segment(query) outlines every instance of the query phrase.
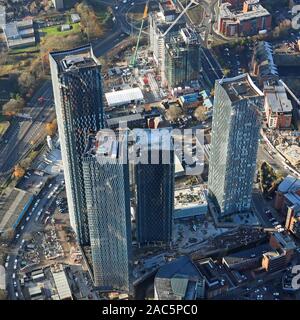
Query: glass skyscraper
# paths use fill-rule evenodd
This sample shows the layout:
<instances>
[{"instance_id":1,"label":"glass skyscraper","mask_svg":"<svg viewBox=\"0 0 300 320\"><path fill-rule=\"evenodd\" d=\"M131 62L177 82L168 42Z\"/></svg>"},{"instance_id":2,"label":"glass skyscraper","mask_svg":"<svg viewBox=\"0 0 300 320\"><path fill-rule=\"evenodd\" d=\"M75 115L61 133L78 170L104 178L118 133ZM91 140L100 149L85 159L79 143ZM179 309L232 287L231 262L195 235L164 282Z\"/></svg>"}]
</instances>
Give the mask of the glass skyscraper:
<instances>
[{"instance_id":1,"label":"glass skyscraper","mask_svg":"<svg viewBox=\"0 0 300 320\"><path fill-rule=\"evenodd\" d=\"M106 135L104 130L95 135L91 135L89 141L86 151L83 163L85 187L90 237L93 269L94 281L95 286L102 290L115 290L127 292L132 292L131 283L131 224L130 201L129 176L129 164L125 161L120 160L123 154L127 152L127 140L126 135L120 137L116 140L114 136Z\"/></svg>"},{"instance_id":2,"label":"glass skyscraper","mask_svg":"<svg viewBox=\"0 0 300 320\"><path fill-rule=\"evenodd\" d=\"M102 96L101 67L94 55L91 46L87 45L82 47L70 50L50 53L50 64L58 128L64 171L66 189L71 225L77 235L78 241L81 245L89 244L89 235L86 206L84 192L84 185L82 167L82 158L86 143L88 134L92 131L97 131L104 127L104 117Z\"/></svg>"},{"instance_id":3,"label":"glass skyscraper","mask_svg":"<svg viewBox=\"0 0 300 320\"><path fill-rule=\"evenodd\" d=\"M172 140L170 130L166 129L156 129L154 130L146 130L146 141L137 141L137 145L141 146L140 153L140 158L143 159L147 158L148 164L143 163L143 161L138 162L135 167L136 197L136 212L137 241L141 244L156 243L160 243L169 245L172 239L172 225L173 217L174 195L174 149ZM144 144L148 144L149 148L143 148ZM151 152L156 161L151 160Z\"/></svg>"},{"instance_id":4,"label":"glass skyscraper","mask_svg":"<svg viewBox=\"0 0 300 320\"><path fill-rule=\"evenodd\" d=\"M262 119L261 114L263 103L263 94L255 85L248 74L244 74L233 78L218 80L215 85L215 96L213 113L212 134L209 168L209 179L208 183L209 195L213 200L219 212L220 217L249 210L251 206L253 182L256 168L256 162L259 139L259 133Z\"/></svg>"}]
</instances>

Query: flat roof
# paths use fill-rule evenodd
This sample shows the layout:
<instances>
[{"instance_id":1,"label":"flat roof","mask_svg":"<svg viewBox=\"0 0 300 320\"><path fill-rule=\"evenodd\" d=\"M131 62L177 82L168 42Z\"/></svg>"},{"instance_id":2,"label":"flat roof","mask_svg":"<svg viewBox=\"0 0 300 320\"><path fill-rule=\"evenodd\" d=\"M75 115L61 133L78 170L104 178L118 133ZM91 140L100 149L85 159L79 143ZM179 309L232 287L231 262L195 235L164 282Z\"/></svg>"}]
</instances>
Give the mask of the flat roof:
<instances>
[{"instance_id":1,"label":"flat roof","mask_svg":"<svg viewBox=\"0 0 300 320\"><path fill-rule=\"evenodd\" d=\"M95 57L93 53L92 46L90 44L69 50L50 52L50 56L56 61L58 68L60 72L66 72L71 70L89 67L98 66L99 64L98 60Z\"/></svg>"},{"instance_id":2,"label":"flat roof","mask_svg":"<svg viewBox=\"0 0 300 320\"><path fill-rule=\"evenodd\" d=\"M57 292L60 298L60 300L68 299L72 299L72 295L68 281L66 276L65 271L60 271L58 272L52 272L53 276L57 290Z\"/></svg>"},{"instance_id":3,"label":"flat roof","mask_svg":"<svg viewBox=\"0 0 300 320\"><path fill-rule=\"evenodd\" d=\"M117 91L110 92L105 94L106 99L109 106L115 106L132 103L131 102L143 100L144 98L143 94L140 88L132 88L128 89Z\"/></svg>"},{"instance_id":4,"label":"flat roof","mask_svg":"<svg viewBox=\"0 0 300 320\"><path fill-rule=\"evenodd\" d=\"M107 125L110 126L112 126L121 123L135 121L142 120L145 118L139 113L134 113L136 114L125 115L127 116L118 117L107 119Z\"/></svg>"},{"instance_id":5,"label":"flat roof","mask_svg":"<svg viewBox=\"0 0 300 320\"><path fill-rule=\"evenodd\" d=\"M282 85L265 85L264 87L265 99L267 100L268 104L272 111L272 112L281 113L291 113L293 109L291 101L288 99L285 87Z\"/></svg>"},{"instance_id":6,"label":"flat roof","mask_svg":"<svg viewBox=\"0 0 300 320\"><path fill-rule=\"evenodd\" d=\"M251 78L248 73L247 73L231 78L226 78L219 80L218 81L220 85L224 88L232 102L249 98L254 97L260 97L264 96L263 92L254 84Z\"/></svg>"},{"instance_id":7,"label":"flat roof","mask_svg":"<svg viewBox=\"0 0 300 320\"><path fill-rule=\"evenodd\" d=\"M174 193L175 199L174 209L191 208L196 206L200 206L207 205L207 202L205 194L203 188L199 186L194 186L196 187L180 189L175 190L175 195Z\"/></svg>"},{"instance_id":8,"label":"flat roof","mask_svg":"<svg viewBox=\"0 0 300 320\"><path fill-rule=\"evenodd\" d=\"M300 179L298 179L290 175L288 175L288 176L284 178L284 180L280 183L278 187L278 191L285 193L295 191L300 189Z\"/></svg>"}]
</instances>

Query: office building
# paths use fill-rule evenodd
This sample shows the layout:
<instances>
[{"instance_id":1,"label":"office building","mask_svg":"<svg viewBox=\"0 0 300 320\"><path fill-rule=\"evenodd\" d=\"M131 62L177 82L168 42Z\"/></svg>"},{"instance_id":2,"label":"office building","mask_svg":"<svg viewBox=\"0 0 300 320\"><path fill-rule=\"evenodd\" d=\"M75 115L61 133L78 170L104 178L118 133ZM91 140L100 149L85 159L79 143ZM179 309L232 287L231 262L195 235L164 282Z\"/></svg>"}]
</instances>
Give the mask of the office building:
<instances>
[{"instance_id":1,"label":"office building","mask_svg":"<svg viewBox=\"0 0 300 320\"><path fill-rule=\"evenodd\" d=\"M66 189L71 225L77 235L78 240L81 245L89 244L89 237L86 206L84 192L84 185L82 167L82 158L86 145L88 135L91 131L96 132L104 127L104 120L102 94L101 71L101 67L94 55L91 46L87 45L79 48L65 51L50 53L50 64L58 128L64 171Z\"/></svg>"},{"instance_id":2,"label":"office building","mask_svg":"<svg viewBox=\"0 0 300 320\"><path fill-rule=\"evenodd\" d=\"M228 215L249 210L251 206L253 180L256 168L256 161L261 123L261 113L263 109L263 94L254 84L248 74L244 74L233 78L229 78L216 81L213 119L212 128L212 136L209 167L209 178L208 185L210 198L212 199L220 216Z\"/></svg>"},{"instance_id":3,"label":"office building","mask_svg":"<svg viewBox=\"0 0 300 320\"><path fill-rule=\"evenodd\" d=\"M95 286L101 290L110 291L114 290L127 292L131 291L130 286L131 254L131 225L129 177L129 164L123 156L124 154L126 158L127 142L127 135L121 136L116 139L115 135L103 130L96 135L90 135L83 162L85 189L89 226L94 282Z\"/></svg>"},{"instance_id":4,"label":"office building","mask_svg":"<svg viewBox=\"0 0 300 320\"><path fill-rule=\"evenodd\" d=\"M170 40L166 44L166 49L165 47L166 55L166 62L165 74L169 87L173 88L179 86L189 85L191 80L198 80L201 67L201 63L200 44L199 37L197 33L187 28L182 28L178 34L171 36Z\"/></svg>"},{"instance_id":5,"label":"office building","mask_svg":"<svg viewBox=\"0 0 300 320\"><path fill-rule=\"evenodd\" d=\"M174 177L175 171L173 142L172 141L170 129L154 129L152 130L146 130L145 140L137 138L136 147L139 151L141 161L135 165L136 199L137 204L136 213L137 235L137 240L140 244L159 243L169 245L172 239L172 225L174 201ZM157 162L155 164L151 157L157 155ZM142 160L147 158L148 165Z\"/></svg>"}]
</instances>

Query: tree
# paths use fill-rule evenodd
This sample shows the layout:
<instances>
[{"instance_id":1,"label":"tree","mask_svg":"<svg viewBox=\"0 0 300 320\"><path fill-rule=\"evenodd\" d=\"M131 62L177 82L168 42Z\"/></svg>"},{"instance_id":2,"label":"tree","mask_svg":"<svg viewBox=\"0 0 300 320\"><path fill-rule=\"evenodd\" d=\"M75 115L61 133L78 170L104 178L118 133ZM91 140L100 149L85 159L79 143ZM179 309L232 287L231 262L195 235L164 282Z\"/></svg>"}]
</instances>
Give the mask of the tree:
<instances>
[{"instance_id":1,"label":"tree","mask_svg":"<svg viewBox=\"0 0 300 320\"><path fill-rule=\"evenodd\" d=\"M57 127L57 122L55 118L52 122L46 124L46 127L45 127L47 134L48 135L52 137L56 133Z\"/></svg>"},{"instance_id":2,"label":"tree","mask_svg":"<svg viewBox=\"0 0 300 320\"><path fill-rule=\"evenodd\" d=\"M18 178L22 178L25 174L25 170L18 164L14 167L14 171L13 173L14 177Z\"/></svg>"},{"instance_id":3,"label":"tree","mask_svg":"<svg viewBox=\"0 0 300 320\"><path fill-rule=\"evenodd\" d=\"M200 106L195 110L194 115L197 119L199 121L204 121L208 118L207 117L205 113L205 108L202 106Z\"/></svg>"},{"instance_id":4,"label":"tree","mask_svg":"<svg viewBox=\"0 0 300 320\"><path fill-rule=\"evenodd\" d=\"M36 78L33 73L29 72L22 72L19 77L18 79L18 83L20 91L23 94L25 94L32 89L34 89L34 88L36 84Z\"/></svg>"},{"instance_id":5,"label":"tree","mask_svg":"<svg viewBox=\"0 0 300 320\"><path fill-rule=\"evenodd\" d=\"M25 102L23 98L17 97L16 98L16 99L13 98L3 105L2 110L3 114L8 115L13 115L22 111L25 105Z\"/></svg>"}]
</instances>

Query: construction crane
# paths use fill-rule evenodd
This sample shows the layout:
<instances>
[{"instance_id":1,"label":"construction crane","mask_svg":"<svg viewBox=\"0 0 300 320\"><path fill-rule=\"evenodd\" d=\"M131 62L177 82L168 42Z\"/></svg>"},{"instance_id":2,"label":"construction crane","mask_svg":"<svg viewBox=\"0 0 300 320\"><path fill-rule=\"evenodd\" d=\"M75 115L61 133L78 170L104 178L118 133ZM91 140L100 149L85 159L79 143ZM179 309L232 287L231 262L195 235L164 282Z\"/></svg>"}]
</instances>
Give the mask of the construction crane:
<instances>
[{"instance_id":1,"label":"construction crane","mask_svg":"<svg viewBox=\"0 0 300 320\"><path fill-rule=\"evenodd\" d=\"M177 23L181 18L194 3L197 7L199 5L198 1L192 0L190 2L179 15L164 33L161 37L164 38L169 32Z\"/></svg>"},{"instance_id":2,"label":"construction crane","mask_svg":"<svg viewBox=\"0 0 300 320\"><path fill-rule=\"evenodd\" d=\"M141 36L145 21L147 19L148 15L149 4L149 0L148 0L145 6L142 21L141 26L139 32L139 33L135 50L134 54L132 58L130 66L131 65L133 67L137 66L136 65L137 56L139 48L140 40Z\"/></svg>"}]
</instances>

